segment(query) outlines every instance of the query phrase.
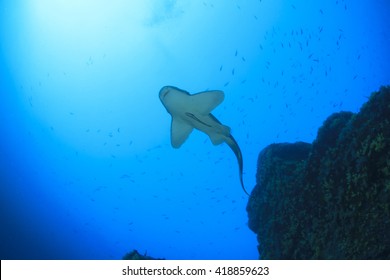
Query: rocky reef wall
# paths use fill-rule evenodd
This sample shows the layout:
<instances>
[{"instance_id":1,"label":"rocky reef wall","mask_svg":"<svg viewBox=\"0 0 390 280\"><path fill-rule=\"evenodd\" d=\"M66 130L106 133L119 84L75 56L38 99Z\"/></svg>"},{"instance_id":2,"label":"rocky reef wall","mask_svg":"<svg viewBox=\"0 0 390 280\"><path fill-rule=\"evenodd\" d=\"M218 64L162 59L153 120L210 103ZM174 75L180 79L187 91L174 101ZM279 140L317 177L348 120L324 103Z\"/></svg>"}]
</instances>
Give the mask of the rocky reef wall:
<instances>
[{"instance_id":1,"label":"rocky reef wall","mask_svg":"<svg viewBox=\"0 0 390 280\"><path fill-rule=\"evenodd\" d=\"M390 259L390 87L382 87L378 92L374 92L358 113L342 112L331 115L319 130L316 140L312 144L300 142L291 144L287 143L269 145L260 154L258 159L257 184L252 193L247 206L250 227L257 235L260 258L265 259Z\"/></svg>"}]
</instances>

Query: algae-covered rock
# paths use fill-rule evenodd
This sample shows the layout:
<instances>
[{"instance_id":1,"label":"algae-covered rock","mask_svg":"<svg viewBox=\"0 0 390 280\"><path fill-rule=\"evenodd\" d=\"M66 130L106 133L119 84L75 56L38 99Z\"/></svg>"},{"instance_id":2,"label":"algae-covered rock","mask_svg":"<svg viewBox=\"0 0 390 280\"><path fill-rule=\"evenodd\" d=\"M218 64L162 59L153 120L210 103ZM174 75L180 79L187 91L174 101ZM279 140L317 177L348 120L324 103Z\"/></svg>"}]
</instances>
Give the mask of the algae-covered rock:
<instances>
[{"instance_id":1,"label":"algae-covered rock","mask_svg":"<svg viewBox=\"0 0 390 280\"><path fill-rule=\"evenodd\" d=\"M372 94L368 102L363 105L359 113L355 114L344 112L334 114L328 118L318 132L317 138L312 145L300 143L290 144L273 144L264 149L259 156L257 179L257 184L248 203L249 227L258 234L260 257L267 259L390 259L390 185L390 87L382 87L379 91Z\"/></svg>"},{"instance_id":2,"label":"algae-covered rock","mask_svg":"<svg viewBox=\"0 0 390 280\"><path fill-rule=\"evenodd\" d=\"M285 243L299 243L300 238L297 234L301 231L299 222L295 214L303 204L299 195L303 190L302 179L300 176L303 172L307 158L311 148L311 144L299 142L294 144L274 144L267 147L261 152L258 160L257 185L251 195L247 208L249 219L249 226L254 232L258 233L259 244L258 248L260 253L263 258L271 258L267 252L270 251L278 255L290 255L294 249L291 245Z\"/></svg>"},{"instance_id":3,"label":"algae-covered rock","mask_svg":"<svg viewBox=\"0 0 390 280\"><path fill-rule=\"evenodd\" d=\"M128 253L123 256L123 260L161 260L163 259L154 258L149 256L145 254L143 255L139 254L137 250L134 250Z\"/></svg>"}]
</instances>

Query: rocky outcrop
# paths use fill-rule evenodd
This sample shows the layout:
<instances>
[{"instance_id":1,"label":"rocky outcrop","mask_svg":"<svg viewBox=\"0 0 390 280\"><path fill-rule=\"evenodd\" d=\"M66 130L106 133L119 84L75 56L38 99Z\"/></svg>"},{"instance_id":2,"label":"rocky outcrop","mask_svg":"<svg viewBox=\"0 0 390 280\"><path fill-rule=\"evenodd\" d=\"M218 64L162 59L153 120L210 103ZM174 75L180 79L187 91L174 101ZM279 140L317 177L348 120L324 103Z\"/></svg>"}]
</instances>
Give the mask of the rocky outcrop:
<instances>
[{"instance_id":1,"label":"rocky outcrop","mask_svg":"<svg viewBox=\"0 0 390 280\"><path fill-rule=\"evenodd\" d=\"M382 87L379 91L372 94L368 102L363 105L359 113L342 112L331 115L319 130L317 138L313 143L273 144L267 147L260 153L258 161L257 184L252 193L247 206L250 228L258 235L260 258L267 259L390 259L390 194L390 87Z\"/></svg>"},{"instance_id":2,"label":"rocky outcrop","mask_svg":"<svg viewBox=\"0 0 390 280\"><path fill-rule=\"evenodd\" d=\"M142 255L136 250L134 250L130 252L125 254L122 259L125 260L164 260L162 259L154 258L147 255L146 254Z\"/></svg>"}]
</instances>

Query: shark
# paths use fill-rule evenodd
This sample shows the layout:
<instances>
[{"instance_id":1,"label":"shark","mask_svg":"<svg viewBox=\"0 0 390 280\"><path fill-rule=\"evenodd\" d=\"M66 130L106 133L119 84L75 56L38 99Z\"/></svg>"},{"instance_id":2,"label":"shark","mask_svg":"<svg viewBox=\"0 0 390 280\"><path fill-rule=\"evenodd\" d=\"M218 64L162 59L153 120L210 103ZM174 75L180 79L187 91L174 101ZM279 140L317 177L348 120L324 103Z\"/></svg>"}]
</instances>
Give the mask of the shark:
<instances>
[{"instance_id":1,"label":"shark","mask_svg":"<svg viewBox=\"0 0 390 280\"><path fill-rule=\"evenodd\" d=\"M244 192L249 195L244 186L243 179L243 159L241 151L236 141L230 133L231 129L227 126L223 124L210 112L224 101L224 92L219 90L206 91L193 94L173 86L165 86L160 89L159 96L160 100L167 111L172 116L171 127L171 144L173 148L180 148L194 129L196 129L208 135L211 141L214 145L218 145L225 143L229 146L234 153L238 162L240 183Z\"/></svg>"}]
</instances>

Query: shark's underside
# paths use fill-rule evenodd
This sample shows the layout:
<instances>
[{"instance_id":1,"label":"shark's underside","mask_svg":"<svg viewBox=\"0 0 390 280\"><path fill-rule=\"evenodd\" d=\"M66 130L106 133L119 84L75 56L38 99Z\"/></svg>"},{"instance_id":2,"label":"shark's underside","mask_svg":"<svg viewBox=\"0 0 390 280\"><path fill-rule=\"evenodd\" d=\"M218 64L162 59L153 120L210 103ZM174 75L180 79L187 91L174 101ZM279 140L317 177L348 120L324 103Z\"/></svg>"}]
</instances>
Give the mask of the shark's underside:
<instances>
[{"instance_id":1,"label":"shark's underside","mask_svg":"<svg viewBox=\"0 0 390 280\"><path fill-rule=\"evenodd\" d=\"M243 160L241 151L237 143L230 132L230 128L220 123L210 112L224 100L224 93L221 91L206 91L191 95L187 92L178 88L171 86L165 86L160 90L159 95L161 102L172 117L171 132L171 143L174 148L179 148L185 141L194 128L207 134L214 145L218 145L224 142L230 147L236 156L238 162L240 182L245 193L249 195L244 186L243 179Z\"/></svg>"}]
</instances>

